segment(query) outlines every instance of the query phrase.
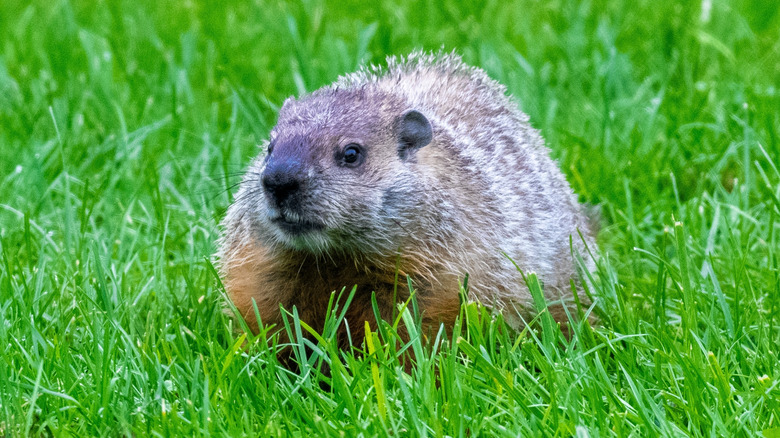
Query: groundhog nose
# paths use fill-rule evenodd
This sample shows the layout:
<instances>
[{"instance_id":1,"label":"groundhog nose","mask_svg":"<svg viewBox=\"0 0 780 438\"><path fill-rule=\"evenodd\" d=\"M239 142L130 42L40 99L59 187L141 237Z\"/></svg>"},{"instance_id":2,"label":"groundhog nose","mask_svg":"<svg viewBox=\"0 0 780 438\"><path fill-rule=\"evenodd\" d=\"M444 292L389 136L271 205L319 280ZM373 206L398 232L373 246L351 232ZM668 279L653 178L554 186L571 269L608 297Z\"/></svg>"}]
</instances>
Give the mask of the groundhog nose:
<instances>
[{"instance_id":1,"label":"groundhog nose","mask_svg":"<svg viewBox=\"0 0 780 438\"><path fill-rule=\"evenodd\" d=\"M300 188L300 181L295 163L285 162L268 166L263 174L262 183L265 190L268 193L278 206L281 206L297 192Z\"/></svg>"}]
</instances>

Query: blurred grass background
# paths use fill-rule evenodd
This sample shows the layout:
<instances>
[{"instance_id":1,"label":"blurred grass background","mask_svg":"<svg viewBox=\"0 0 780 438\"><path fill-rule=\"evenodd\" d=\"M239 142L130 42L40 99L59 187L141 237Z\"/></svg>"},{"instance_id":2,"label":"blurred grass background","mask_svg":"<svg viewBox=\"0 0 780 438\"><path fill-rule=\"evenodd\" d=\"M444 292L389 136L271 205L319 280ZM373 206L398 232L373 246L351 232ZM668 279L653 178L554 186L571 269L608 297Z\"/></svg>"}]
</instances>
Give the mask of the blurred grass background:
<instances>
[{"instance_id":1,"label":"blurred grass background","mask_svg":"<svg viewBox=\"0 0 780 438\"><path fill-rule=\"evenodd\" d=\"M709 0L686 2L539 1L435 2L273 2L4 0L0 5L0 344L7 352L0 357L0 434L114 435L347 433L437 435L542 433L552 435L747 435L780 433L779 239L780 13L774 3L755 0ZM371 361L352 357L353 367L333 374L332 389L320 389L317 376L295 377L276 366L272 350L253 337L251 350L240 353L232 323L220 313L222 295L209 264L219 223L241 173L273 125L278 107L287 96L314 90L365 62L382 63L386 55L407 53L415 48L455 50L506 85L543 134L581 200L602 206L605 225L598 239L604 256L596 294L602 297L603 327L550 347L524 336L519 339L466 338L494 362L483 364L453 343L430 355L450 384L430 387L435 371L402 377L394 360L379 363L394 418L378 407L377 381L361 374ZM359 398L358 406L344 407L344 397Z\"/></svg>"}]
</instances>

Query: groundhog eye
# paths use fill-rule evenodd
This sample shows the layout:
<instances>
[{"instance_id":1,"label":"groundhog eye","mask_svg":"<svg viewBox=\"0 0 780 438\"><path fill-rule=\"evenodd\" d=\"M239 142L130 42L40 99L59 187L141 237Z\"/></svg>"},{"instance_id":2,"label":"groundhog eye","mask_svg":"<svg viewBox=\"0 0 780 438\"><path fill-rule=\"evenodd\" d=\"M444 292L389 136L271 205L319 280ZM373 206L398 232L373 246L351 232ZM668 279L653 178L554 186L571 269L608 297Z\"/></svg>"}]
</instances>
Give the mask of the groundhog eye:
<instances>
[{"instance_id":1,"label":"groundhog eye","mask_svg":"<svg viewBox=\"0 0 780 438\"><path fill-rule=\"evenodd\" d=\"M344 149L343 156L343 160L345 164L355 165L359 164L361 157L361 149L359 145L355 143L352 143L347 145Z\"/></svg>"}]
</instances>

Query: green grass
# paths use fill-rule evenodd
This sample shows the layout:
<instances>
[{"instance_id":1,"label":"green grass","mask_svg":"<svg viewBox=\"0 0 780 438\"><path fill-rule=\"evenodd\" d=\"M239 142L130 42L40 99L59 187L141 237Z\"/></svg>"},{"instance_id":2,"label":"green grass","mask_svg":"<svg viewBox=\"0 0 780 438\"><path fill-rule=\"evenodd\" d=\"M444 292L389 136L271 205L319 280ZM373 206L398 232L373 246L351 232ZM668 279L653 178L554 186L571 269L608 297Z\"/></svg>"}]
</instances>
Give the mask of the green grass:
<instances>
[{"instance_id":1,"label":"green grass","mask_svg":"<svg viewBox=\"0 0 780 438\"><path fill-rule=\"evenodd\" d=\"M771 1L715 0L711 2L491 1L475 7L451 0L399 2L368 7L359 2L286 4L277 2L3 0L0 4L0 382L0 436L198 435L589 436L780 436L780 11ZM270 331L251 336L221 312L224 296L210 263L219 222L243 170L274 122L277 109L286 96L316 89L365 61L381 62L385 55L442 47L455 50L508 86L545 137L582 201L602 205L601 260L593 288L602 322L599 327L578 326L569 342L544 317L533 331L513 336L476 305L467 305L451 340L413 338L405 353L395 349L392 321L370 334L365 356L335 350L330 328L313 348L295 347L301 372L292 374L278 363ZM413 354L418 362L409 375L396 357ZM305 333L306 327L290 316L289 330Z\"/></svg>"}]
</instances>

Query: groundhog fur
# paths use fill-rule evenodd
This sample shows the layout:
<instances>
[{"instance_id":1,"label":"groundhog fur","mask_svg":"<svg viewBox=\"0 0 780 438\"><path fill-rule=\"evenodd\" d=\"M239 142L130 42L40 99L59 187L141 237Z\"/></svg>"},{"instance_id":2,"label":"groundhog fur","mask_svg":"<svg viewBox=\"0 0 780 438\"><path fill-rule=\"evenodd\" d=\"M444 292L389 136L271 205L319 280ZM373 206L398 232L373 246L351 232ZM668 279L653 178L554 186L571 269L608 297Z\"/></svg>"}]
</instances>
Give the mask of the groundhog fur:
<instances>
[{"instance_id":1,"label":"groundhog fur","mask_svg":"<svg viewBox=\"0 0 780 438\"><path fill-rule=\"evenodd\" d=\"M358 287L346 317L354 342L360 342L364 321L376 322L370 296L374 292L382 318L389 319L408 296L407 277L414 286L422 319L427 328L451 327L459 311L459 287L468 273L468 297L502 312L506 321L519 330L533 314L532 298L520 271L539 275L554 318L565 325L573 300L572 280L581 285L571 249L586 255L585 245L596 250L589 221L541 137L502 86L478 68L467 66L456 54L414 52L405 58L388 58L386 67L368 66L310 94L285 100L262 153L250 166L223 222L218 254L219 269L226 289L241 316L256 330L255 302L263 324L281 324L280 305L289 311L296 306L301 319L321 331L331 292ZM593 260L585 255L586 269L593 270Z\"/></svg>"}]
</instances>

